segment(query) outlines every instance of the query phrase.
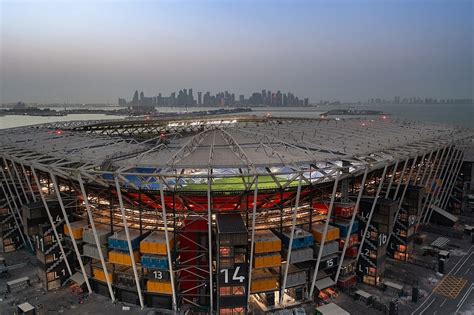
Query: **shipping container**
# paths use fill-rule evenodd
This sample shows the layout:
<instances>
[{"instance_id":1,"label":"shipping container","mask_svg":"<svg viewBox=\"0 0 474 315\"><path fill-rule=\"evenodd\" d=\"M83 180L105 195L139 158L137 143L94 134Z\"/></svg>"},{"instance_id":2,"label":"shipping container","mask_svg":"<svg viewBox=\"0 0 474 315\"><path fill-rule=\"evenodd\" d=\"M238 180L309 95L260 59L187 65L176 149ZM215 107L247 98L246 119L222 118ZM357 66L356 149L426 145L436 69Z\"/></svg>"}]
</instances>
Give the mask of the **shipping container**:
<instances>
[{"instance_id":1,"label":"shipping container","mask_svg":"<svg viewBox=\"0 0 474 315\"><path fill-rule=\"evenodd\" d=\"M348 247L354 246L354 245L358 244L359 240L359 234L355 233L350 235L348 243ZM345 238L341 238L339 241L339 250L342 250L344 246L345 240Z\"/></svg>"},{"instance_id":2,"label":"shipping container","mask_svg":"<svg viewBox=\"0 0 474 315\"><path fill-rule=\"evenodd\" d=\"M98 238L99 244L102 245L107 245L108 239L111 233L110 231L110 227L104 225L98 224L96 226L96 230ZM90 244L94 244L96 243L94 237L92 228L88 227L84 227L83 234L83 241Z\"/></svg>"},{"instance_id":3,"label":"shipping container","mask_svg":"<svg viewBox=\"0 0 474 315\"><path fill-rule=\"evenodd\" d=\"M129 251L129 249L126 235L125 230L121 230L121 231L116 232L108 237L108 247L111 249L116 249L122 251ZM141 237L140 236L140 232L137 230L129 229L130 240L133 251L134 250L138 249L139 247Z\"/></svg>"},{"instance_id":4,"label":"shipping container","mask_svg":"<svg viewBox=\"0 0 474 315\"><path fill-rule=\"evenodd\" d=\"M352 234L356 233L359 229L359 225L358 220L355 220L353 224L352 229L353 230L349 231L351 221L349 220L341 219L337 219L337 218L330 223L330 224L338 228L339 228L340 233L340 237L346 237L348 233Z\"/></svg>"},{"instance_id":5,"label":"shipping container","mask_svg":"<svg viewBox=\"0 0 474 315\"><path fill-rule=\"evenodd\" d=\"M92 266L92 277L98 281L107 282L105 272L104 272L102 267L97 265L93 265L95 266ZM110 283L113 283L113 270L111 265L109 264L107 264L108 279Z\"/></svg>"},{"instance_id":6,"label":"shipping container","mask_svg":"<svg viewBox=\"0 0 474 315\"><path fill-rule=\"evenodd\" d=\"M294 231L292 246L292 249L299 249L311 246L313 246L314 242L314 239L312 234L300 228L296 227ZM291 229L285 229L281 235L281 237L282 241L285 247L288 248L290 242L291 234Z\"/></svg>"},{"instance_id":7,"label":"shipping container","mask_svg":"<svg viewBox=\"0 0 474 315\"><path fill-rule=\"evenodd\" d=\"M68 225L64 224L64 234L71 237L71 235L75 238L73 239L79 240L83 238L83 230L86 225L87 227L87 221L86 221L81 220L81 221L70 222L71 229L71 231L69 231ZM72 230L72 234L71 232Z\"/></svg>"},{"instance_id":8,"label":"shipping container","mask_svg":"<svg viewBox=\"0 0 474 315\"><path fill-rule=\"evenodd\" d=\"M225 245L237 246L240 245L247 245L248 241L248 232L240 214L216 214L216 222L217 232L219 235L219 242L220 246Z\"/></svg>"},{"instance_id":9,"label":"shipping container","mask_svg":"<svg viewBox=\"0 0 474 315\"><path fill-rule=\"evenodd\" d=\"M335 203L334 204L334 208L335 216L343 218L349 218L352 216L355 206L355 204L353 203L343 203L337 202Z\"/></svg>"},{"instance_id":10,"label":"shipping container","mask_svg":"<svg viewBox=\"0 0 474 315\"><path fill-rule=\"evenodd\" d=\"M313 258L313 248L309 247L305 247L307 248L295 249L291 250L290 260L290 264L294 264L314 259ZM286 258L287 256L287 251L285 248L283 251L283 257Z\"/></svg>"},{"instance_id":11,"label":"shipping container","mask_svg":"<svg viewBox=\"0 0 474 315\"><path fill-rule=\"evenodd\" d=\"M338 252L339 248L339 244L337 240L335 240L333 241L325 242L323 248L321 257L334 254ZM314 258L317 258L319 253L320 247L321 247L319 243L315 243L314 248Z\"/></svg>"},{"instance_id":12,"label":"shipping container","mask_svg":"<svg viewBox=\"0 0 474 315\"><path fill-rule=\"evenodd\" d=\"M337 286L341 288L348 288L354 286L357 282L357 278L354 274L343 277L341 277L338 279Z\"/></svg>"},{"instance_id":13,"label":"shipping container","mask_svg":"<svg viewBox=\"0 0 474 315\"><path fill-rule=\"evenodd\" d=\"M260 292L273 291L278 288L278 274L273 273L268 269L256 269L252 271L251 294Z\"/></svg>"},{"instance_id":14,"label":"shipping container","mask_svg":"<svg viewBox=\"0 0 474 315\"><path fill-rule=\"evenodd\" d=\"M303 269L299 269L299 268L292 264L290 264L288 268L288 273L287 277L286 288L290 288L298 286L305 285L307 280L307 271ZM280 272L276 269L273 269L274 273L278 274ZM282 265L282 269L285 270L286 266L286 263Z\"/></svg>"},{"instance_id":15,"label":"shipping container","mask_svg":"<svg viewBox=\"0 0 474 315\"><path fill-rule=\"evenodd\" d=\"M278 252L273 253L261 254L256 254L254 257L254 268L263 268L276 267L281 265L281 256L279 252Z\"/></svg>"},{"instance_id":16,"label":"shipping container","mask_svg":"<svg viewBox=\"0 0 474 315\"><path fill-rule=\"evenodd\" d=\"M141 264L144 268L151 269L157 269L168 270L169 268L168 258L167 256L147 255L142 255L141 258Z\"/></svg>"},{"instance_id":17,"label":"shipping container","mask_svg":"<svg viewBox=\"0 0 474 315\"><path fill-rule=\"evenodd\" d=\"M169 295L173 294L172 289L171 282L167 281L149 280L147 280L146 286L146 290L149 292L163 294L169 294Z\"/></svg>"},{"instance_id":18,"label":"shipping container","mask_svg":"<svg viewBox=\"0 0 474 315\"><path fill-rule=\"evenodd\" d=\"M99 260L100 258L98 250L96 245L94 244L84 244L83 248L83 252L84 256L85 256ZM103 246L100 246L104 259L107 259L108 257L108 252L107 247Z\"/></svg>"},{"instance_id":19,"label":"shipping container","mask_svg":"<svg viewBox=\"0 0 474 315\"><path fill-rule=\"evenodd\" d=\"M354 258L356 257L358 252L358 248L356 247L349 247L351 248L347 248L345 253L345 257Z\"/></svg>"},{"instance_id":20,"label":"shipping container","mask_svg":"<svg viewBox=\"0 0 474 315\"><path fill-rule=\"evenodd\" d=\"M313 235L315 240L317 243L321 243L322 241L325 225L324 223L315 223L317 224L313 224L311 231ZM328 228L326 236L325 242L327 242L339 239L340 235L339 229L337 227L329 225Z\"/></svg>"},{"instance_id":21,"label":"shipping container","mask_svg":"<svg viewBox=\"0 0 474 315\"><path fill-rule=\"evenodd\" d=\"M154 231L146 237L140 242L140 252L143 254L167 255L166 239L164 231ZM168 233L169 237L169 248L172 248L174 244L174 239L172 233Z\"/></svg>"},{"instance_id":22,"label":"shipping container","mask_svg":"<svg viewBox=\"0 0 474 315\"><path fill-rule=\"evenodd\" d=\"M281 240L273 233L269 230L257 230L255 233L255 245L254 243L255 253L257 254L273 252L280 252L282 247L281 246Z\"/></svg>"},{"instance_id":23,"label":"shipping container","mask_svg":"<svg viewBox=\"0 0 474 315\"><path fill-rule=\"evenodd\" d=\"M128 266L132 266L131 258L128 252L118 251L113 250L109 252L109 262L112 263ZM138 263L140 258L140 254L139 254L138 250L137 250L133 252L133 254L135 259L135 263Z\"/></svg>"},{"instance_id":24,"label":"shipping container","mask_svg":"<svg viewBox=\"0 0 474 315\"><path fill-rule=\"evenodd\" d=\"M170 274L168 270L159 269L161 270L153 269L145 269L145 276L147 279L158 280L164 280L169 281L170 279Z\"/></svg>"},{"instance_id":25,"label":"shipping container","mask_svg":"<svg viewBox=\"0 0 474 315\"><path fill-rule=\"evenodd\" d=\"M145 305L151 308L164 309L172 309L172 297L153 293L145 293Z\"/></svg>"}]
</instances>

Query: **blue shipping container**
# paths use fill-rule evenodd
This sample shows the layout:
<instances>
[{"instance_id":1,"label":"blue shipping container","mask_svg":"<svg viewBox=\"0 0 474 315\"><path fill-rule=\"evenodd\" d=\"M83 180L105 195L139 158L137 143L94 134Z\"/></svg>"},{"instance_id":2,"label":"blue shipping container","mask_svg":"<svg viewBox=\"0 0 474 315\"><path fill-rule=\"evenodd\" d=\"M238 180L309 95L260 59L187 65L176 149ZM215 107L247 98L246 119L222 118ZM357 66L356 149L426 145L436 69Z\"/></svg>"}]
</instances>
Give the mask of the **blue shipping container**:
<instances>
[{"instance_id":1,"label":"blue shipping container","mask_svg":"<svg viewBox=\"0 0 474 315\"><path fill-rule=\"evenodd\" d=\"M141 258L141 263L143 268L152 269L161 269L168 270L169 268L168 259L166 256L148 255L143 255Z\"/></svg>"}]
</instances>

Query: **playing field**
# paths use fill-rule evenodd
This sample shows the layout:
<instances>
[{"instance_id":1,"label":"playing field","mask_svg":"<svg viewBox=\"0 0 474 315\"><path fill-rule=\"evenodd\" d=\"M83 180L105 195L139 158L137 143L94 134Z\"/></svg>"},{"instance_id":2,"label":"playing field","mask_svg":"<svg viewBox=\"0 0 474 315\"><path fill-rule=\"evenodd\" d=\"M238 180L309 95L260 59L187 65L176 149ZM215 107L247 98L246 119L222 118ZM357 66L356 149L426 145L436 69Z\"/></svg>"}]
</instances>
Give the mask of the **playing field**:
<instances>
[{"instance_id":1,"label":"playing field","mask_svg":"<svg viewBox=\"0 0 474 315\"><path fill-rule=\"evenodd\" d=\"M222 178L214 180L211 186L211 191L226 191L245 190L247 185L254 179L251 175L247 177L236 177ZM274 189L278 188L278 185L271 176L266 175L262 175L258 177L258 189ZM189 184L183 187L181 190L186 191L207 191L208 187L207 183L198 183L194 184ZM287 178L275 176L275 179L279 181L282 186L287 182ZM298 180L295 180L290 183L289 187L294 187L298 185ZM255 184L252 184L250 190L253 190L255 188Z\"/></svg>"}]
</instances>

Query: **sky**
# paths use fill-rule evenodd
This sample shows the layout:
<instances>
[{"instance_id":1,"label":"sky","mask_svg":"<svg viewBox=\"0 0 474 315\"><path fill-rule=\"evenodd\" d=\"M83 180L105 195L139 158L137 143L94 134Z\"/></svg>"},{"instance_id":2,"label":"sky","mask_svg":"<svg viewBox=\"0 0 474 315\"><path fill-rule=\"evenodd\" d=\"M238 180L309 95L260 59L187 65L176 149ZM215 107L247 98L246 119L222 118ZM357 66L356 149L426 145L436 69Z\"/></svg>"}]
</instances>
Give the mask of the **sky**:
<instances>
[{"instance_id":1,"label":"sky","mask_svg":"<svg viewBox=\"0 0 474 315\"><path fill-rule=\"evenodd\" d=\"M113 103L120 97L131 98L135 90L143 90L147 96L169 93L184 88L213 93L227 90L237 95L265 89L284 92L291 91L300 97L309 97L312 102L322 100L366 100L373 97L392 98L397 95L445 98L473 98L474 9L472 0L406 0L248 1L105 1L79 0L46 1L0 0L0 102Z\"/></svg>"}]
</instances>

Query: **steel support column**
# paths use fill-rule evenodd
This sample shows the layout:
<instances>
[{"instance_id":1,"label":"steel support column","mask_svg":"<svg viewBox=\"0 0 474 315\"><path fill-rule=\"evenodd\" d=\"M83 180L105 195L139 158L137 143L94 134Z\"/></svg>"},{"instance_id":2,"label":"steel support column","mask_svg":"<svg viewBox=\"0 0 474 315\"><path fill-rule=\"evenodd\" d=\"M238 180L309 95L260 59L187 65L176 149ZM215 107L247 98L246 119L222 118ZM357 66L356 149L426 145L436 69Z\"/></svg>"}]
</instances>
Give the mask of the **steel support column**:
<instances>
[{"instance_id":1,"label":"steel support column","mask_svg":"<svg viewBox=\"0 0 474 315\"><path fill-rule=\"evenodd\" d=\"M172 307L174 312L177 313L177 304L176 291L174 279L173 267L172 262L171 251L169 245L170 244L169 237L168 225L166 211L166 206L164 198L164 188L163 188L165 181L164 177L160 177L161 181L160 186L160 196L162 209L163 225L164 223L165 234L166 248L169 267L170 278L172 290L172 299L173 303Z\"/></svg>"},{"instance_id":2,"label":"steel support column","mask_svg":"<svg viewBox=\"0 0 474 315\"><path fill-rule=\"evenodd\" d=\"M425 223L429 223L430 220L433 212L433 206L437 205L440 196L447 185L446 179L449 172L452 172L452 168L455 166L452 163L454 159L455 153L454 155L455 147L456 146L453 146L450 154L446 159L445 164L440 174L439 178L442 182L439 188L435 193L428 207L427 219ZM448 160L449 157L449 162Z\"/></svg>"},{"instance_id":3,"label":"steel support column","mask_svg":"<svg viewBox=\"0 0 474 315\"><path fill-rule=\"evenodd\" d=\"M15 180L13 176L9 166L8 165L7 161L4 156L3 158L3 162L4 161L7 172L12 182L13 186L15 192L18 197L18 200L21 205L25 204L23 202L20 194L15 183ZM26 200L27 200L26 197L25 195L24 198ZM12 163L14 163L13 160ZM25 201L27 202L29 201Z\"/></svg>"},{"instance_id":4,"label":"steel support column","mask_svg":"<svg viewBox=\"0 0 474 315\"><path fill-rule=\"evenodd\" d=\"M60 192L56 177L52 172L50 172L50 176L52 180L54 189L56 191L56 195L63 215L65 220L65 222L70 233L70 235L76 256L78 260L80 267L82 273L89 293L92 293L92 291L87 274L85 270L79 250L68 218Z\"/></svg>"},{"instance_id":5,"label":"steel support column","mask_svg":"<svg viewBox=\"0 0 474 315\"><path fill-rule=\"evenodd\" d=\"M214 296L213 287L213 274L212 251L212 220L211 187L211 178L209 173L208 176L207 194L208 204L208 258L209 281L210 303L209 307L210 309L210 314L213 314L213 294Z\"/></svg>"},{"instance_id":6,"label":"steel support column","mask_svg":"<svg viewBox=\"0 0 474 315\"><path fill-rule=\"evenodd\" d=\"M9 201L10 209L12 212L13 217L14 216L16 222L16 217L14 211L15 211L18 216L18 220L21 222L22 226L26 228L25 224L22 217L20 210L15 199L16 198L13 193L10 187L10 185L3 169L3 165L0 165L0 171L1 171L4 182L6 184L9 195L5 193L8 202L10 195L14 207L11 207L11 205ZM26 248L26 244L25 239L29 241L28 242L32 251L36 250L31 242L30 238L26 235L24 235L24 230L23 232L20 228L22 238Z\"/></svg>"},{"instance_id":7,"label":"steel support column","mask_svg":"<svg viewBox=\"0 0 474 315\"><path fill-rule=\"evenodd\" d=\"M366 165L365 171L362 180L361 185L354 208L349 228L349 231L346 236L340 261L338 265L338 266L334 282L337 283L341 269L344 257L347 249L353 226L359 207L360 201L364 191L364 187L369 169L369 165Z\"/></svg>"},{"instance_id":8,"label":"steel support column","mask_svg":"<svg viewBox=\"0 0 474 315\"><path fill-rule=\"evenodd\" d=\"M341 172L342 171L338 170L337 173L334 183L328 211L328 213L325 225L321 243L319 250L317 259L315 265L313 277L311 284L309 295L310 300L313 300L313 296L318 270L319 272L319 266L322 255L323 248L326 237L327 232L334 204L336 194L339 180Z\"/></svg>"},{"instance_id":9,"label":"steel support column","mask_svg":"<svg viewBox=\"0 0 474 315\"><path fill-rule=\"evenodd\" d=\"M421 219L425 216L425 209L427 205L433 194L433 190L432 189L433 185L435 182L437 172L440 167L441 169L441 165L443 158L445 152L447 147L444 147L441 151L441 155L439 157L438 161L435 160L433 163L428 176L427 181L429 192L426 196L425 200L422 207L420 217L419 215L417 226L418 226L420 222L424 222L425 221ZM438 150L437 155L437 157L440 152ZM432 173L434 173L432 177L431 176Z\"/></svg>"},{"instance_id":10,"label":"steel support column","mask_svg":"<svg viewBox=\"0 0 474 315\"><path fill-rule=\"evenodd\" d=\"M388 163L384 168L381 178L381 180L378 186L377 191L374 198L369 215L365 224L366 224L359 247L358 252L356 257L356 261L358 261L360 255L364 244L369 227L373 214L375 208L381 192L384 182L384 178L388 168Z\"/></svg>"},{"instance_id":11,"label":"steel support column","mask_svg":"<svg viewBox=\"0 0 474 315\"><path fill-rule=\"evenodd\" d=\"M424 209L425 213L423 219L423 223L428 223L427 219L431 211L430 210L431 206L437 195L439 190L442 189L440 185L439 189L435 189L439 187L436 187L434 190L430 195L429 201L427 203L427 207ZM442 175L445 168L445 165L443 165L443 157L440 161L438 168L435 172L432 182L431 187L431 189L436 182L437 177L441 178L441 174ZM450 156L450 153L453 147L449 147L444 158L444 163L446 164Z\"/></svg>"},{"instance_id":12,"label":"steel support column","mask_svg":"<svg viewBox=\"0 0 474 315\"><path fill-rule=\"evenodd\" d=\"M251 239L250 254L248 270L248 276L247 299L247 313L249 313L249 307L251 291L252 271L253 258L254 254L255 240L255 236L256 214L257 207L258 187L258 175L255 175L255 184L253 204L252 215L252 224Z\"/></svg>"},{"instance_id":13,"label":"steel support column","mask_svg":"<svg viewBox=\"0 0 474 315\"><path fill-rule=\"evenodd\" d=\"M25 168L23 164L24 163L21 163L21 167L24 175L26 179L31 194L34 202L38 201L37 200L35 195L34 192L32 185Z\"/></svg>"},{"instance_id":14,"label":"steel support column","mask_svg":"<svg viewBox=\"0 0 474 315\"><path fill-rule=\"evenodd\" d=\"M29 197L28 199L28 194L27 194L22 180L19 174L18 170L16 166L16 163L12 160L11 160L14 172L15 172L17 178L20 185L20 187L23 193L26 203L29 203L30 201Z\"/></svg>"},{"instance_id":15,"label":"steel support column","mask_svg":"<svg viewBox=\"0 0 474 315\"><path fill-rule=\"evenodd\" d=\"M136 283L137 291L139 297L140 305L143 310L144 307L144 303L140 284L137 270L136 265L134 254L130 238L130 235L127 222L124 205L121 192L121 188L119 183L117 174L113 174L115 183L115 186L119 203L122 219L123 224L126 235L131 262L134 275Z\"/></svg>"},{"instance_id":16,"label":"steel support column","mask_svg":"<svg viewBox=\"0 0 474 315\"><path fill-rule=\"evenodd\" d=\"M300 173L298 184L295 203L292 218L292 222L291 231L288 249L285 268L282 286L280 290L279 304L281 305L283 303L284 293L286 286L287 279L290 262L291 255L295 229L300 198L301 190L302 179L303 175L301 174Z\"/></svg>"},{"instance_id":17,"label":"steel support column","mask_svg":"<svg viewBox=\"0 0 474 315\"><path fill-rule=\"evenodd\" d=\"M111 284L109 280L109 275L105 261L103 255L94 221L87 195L82 177L80 173L78 173L77 178L80 186L82 197L83 195L84 202L91 226L91 227L98 252L100 260L102 266L106 281L109 291L110 297L113 303L115 302L115 296Z\"/></svg>"},{"instance_id":18,"label":"steel support column","mask_svg":"<svg viewBox=\"0 0 474 315\"><path fill-rule=\"evenodd\" d=\"M404 165L401 172L400 177L398 181L396 189L394 193L393 199L396 200L401 184L403 180L403 177L405 173L408 164L409 158L409 156L405 161ZM416 156L414 162L416 163Z\"/></svg>"},{"instance_id":19,"label":"steel support column","mask_svg":"<svg viewBox=\"0 0 474 315\"><path fill-rule=\"evenodd\" d=\"M16 216L15 211L12 205L11 205L9 196L6 191L3 185L3 183L4 182L0 181L0 185L3 192L11 213L14 219L15 223L16 226L22 239L23 243L25 246L26 248L27 244L24 236L24 232L21 228L18 222L18 220Z\"/></svg>"},{"instance_id":20,"label":"steel support column","mask_svg":"<svg viewBox=\"0 0 474 315\"><path fill-rule=\"evenodd\" d=\"M395 177L399 162L399 159L397 159L395 163L393 171L390 179L389 184L387 188L385 195L386 200L389 196L389 193L390 191Z\"/></svg>"},{"instance_id":21,"label":"steel support column","mask_svg":"<svg viewBox=\"0 0 474 315\"><path fill-rule=\"evenodd\" d=\"M454 188L456 181L463 163L464 151L462 151L462 153L459 159L458 164L456 167L456 171L455 172L452 180L450 186L448 193L444 202L443 203L443 208L446 208L448 205L449 200L451 196L453 188Z\"/></svg>"},{"instance_id":22,"label":"steel support column","mask_svg":"<svg viewBox=\"0 0 474 315\"><path fill-rule=\"evenodd\" d=\"M425 178L426 172L428 168L427 165L429 163L431 163L431 159L434 151L431 151L426 162L426 159L423 160L423 173L419 181L421 182L419 183L423 183ZM418 183L418 179L415 183L416 184Z\"/></svg>"},{"instance_id":23,"label":"steel support column","mask_svg":"<svg viewBox=\"0 0 474 315\"><path fill-rule=\"evenodd\" d=\"M66 254L62 245L61 240L57 231L55 222L51 214L45 197L41 188L40 182L36 173L35 169L31 166L31 170L33 174L36 183L39 189L39 194L44 206L54 234L56 238L62 255L65 261L66 266L70 276L73 276L72 271L68 261L67 258Z\"/></svg>"},{"instance_id":24,"label":"steel support column","mask_svg":"<svg viewBox=\"0 0 474 315\"><path fill-rule=\"evenodd\" d=\"M409 173L406 183L404 186L399 202L397 208L392 226L389 227L389 234L387 238L387 244L390 244L390 240L393 233L393 229L395 226L400 210L402 206L405 195L410 182L413 171L416 164L417 156L415 156L411 167ZM401 176L399 184L401 184L403 179ZM409 160L408 158L407 161Z\"/></svg>"},{"instance_id":25,"label":"steel support column","mask_svg":"<svg viewBox=\"0 0 474 315\"><path fill-rule=\"evenodd\" d=\"M461 159L463 152L463 151L459 149L454 155L449 173L446 176L445 180L446 186L441 195L438 199L438 205L441 209L442 208L447 195L448 195L449 189L451 185L452 180L457 176L456 173L459 162Z\"/></svg>"}]
</instances>

